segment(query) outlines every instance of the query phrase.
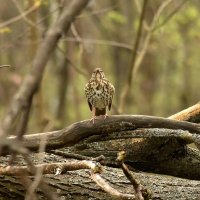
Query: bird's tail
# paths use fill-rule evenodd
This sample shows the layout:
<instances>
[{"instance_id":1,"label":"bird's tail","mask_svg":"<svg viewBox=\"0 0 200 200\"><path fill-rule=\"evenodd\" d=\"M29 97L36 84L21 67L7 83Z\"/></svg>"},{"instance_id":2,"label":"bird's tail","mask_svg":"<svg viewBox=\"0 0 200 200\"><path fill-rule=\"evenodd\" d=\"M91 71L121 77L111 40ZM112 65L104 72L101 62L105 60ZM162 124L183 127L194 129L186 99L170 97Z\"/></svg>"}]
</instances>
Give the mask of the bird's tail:
<instances>
[{"instance_id":1,"label":"bird's tail","mask_svg":"<svg viewBox=\"0 0 200 200\"><path fill-rule=\"evenodd\" d=\"M96 108L95 111L95 116L105 115L106 113L106 108L100 109Z\"/></svg>"}]
</instances>

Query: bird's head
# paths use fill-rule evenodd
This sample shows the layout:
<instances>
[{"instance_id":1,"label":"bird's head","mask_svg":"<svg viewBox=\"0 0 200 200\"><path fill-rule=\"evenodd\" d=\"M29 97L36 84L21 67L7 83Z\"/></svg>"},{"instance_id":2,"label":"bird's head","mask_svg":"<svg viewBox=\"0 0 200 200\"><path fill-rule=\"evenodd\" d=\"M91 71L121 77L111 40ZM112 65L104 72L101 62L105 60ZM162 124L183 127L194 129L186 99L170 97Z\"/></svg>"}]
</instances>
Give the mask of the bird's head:
<instances>
[{"instance_id":1,"label":"bird's head","mask_svg":"<svg viewBox=\"0 0 200 200\"><path fill-rule=\"evenodd\" d=\"M101 68L97 68L93 71L92 76L92 78L95 79L99 80L98 81L105 78L105 75L102 69Z\"/></svg>"}]
</instances>

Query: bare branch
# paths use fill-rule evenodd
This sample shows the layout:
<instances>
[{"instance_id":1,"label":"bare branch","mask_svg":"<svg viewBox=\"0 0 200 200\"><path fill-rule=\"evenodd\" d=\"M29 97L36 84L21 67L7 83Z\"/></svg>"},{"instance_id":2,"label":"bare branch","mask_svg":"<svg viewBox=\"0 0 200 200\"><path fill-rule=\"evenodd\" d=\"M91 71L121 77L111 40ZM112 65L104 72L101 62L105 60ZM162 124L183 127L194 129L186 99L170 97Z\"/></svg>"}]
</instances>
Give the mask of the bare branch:
<instances>
[{"instance_id":1,"label":"bare branch","mask_svg":"<svg viewBox=\"0 0 200 200\"><path fill-rule=\"evenodd\" d=\"M85 14L82 14L76 17L79 18L83 18L90 17L94 15L100 15L105 14L105 13L110 11L118 7L119 3L118 5L115 5L101 9L96 10L92 11L88 14L89 13Z\"/></svg>"},{"instance_id":2,"label":"bare branch","mask_svg":"<svg viewBox=\"0 0 200 200\"><path fill-rule=\"evenodd\" d=\"M189 121L193 122L198 123L200 122L200 102L198 102L198 103L190 107L175 114L167 118L181 121Z\"/></svg>"},{"instance_id":3,"label":"bare branch","mask_svg":"<svg viewBox=\"0 0 200 200\"><path fill-rule=\"evenodd\" d=\"M122 152L118 152L117 160L125 175L132 184L134 189L134 192L137 200L144 200L143 192L148 190L144 188L139 182L140 181L137 181L133 175L125 164L124 161L126 155L125 151L120 151ZM145 196L146 194L148 192L145 192Z\"/></svg>"},{"instance_id":4,"label":"bare branch","mask_svg":"<svg viewBox=\"0 0 200 200\"><path fill-rule=\"evenodd\" d=\"M109 185L109 183L108 183L101 177L99 173L95 173L93 172L91 173L91 177L97 184L97 185L101 187L101 189L102 189L116 199L121 199L132 200L136 200L135 196L132 194L125 194L118 191Z\"/></svg>"},{"instance_id":5,"label":"bare branch","mask_svg":"<svg viewBox=\"0 0 200 200\"><path fill-rule=\"evenodd\" d=\"M21 114L21 118L17 128L17 137L20 141L23 137L23 136L26 132L27 126L28 126L29 116L32 104L33 96L33 94L28 101L26 107L24 104L23 110Z\"/></svg>"},{"instance_id":6,"label":"bare branch","mask_svg":"<svg viewBox=\"0 0 200 200\"><path fill-rule=\"evenodd\" d=\"M72 68L78 73L84 76L84 77L88 77L88 74L84 71L82 70L74 64L66 54L65 50L64 52L60 47L56 48L65 56L65 58L69 63Z\"/></svg>"},{"instance_id":7,"label":"bare branch","mask_svg":"<svg viewBox=\"0 0 200 200\"><path fill-rule=\"evenodd\" d=\"M90 169L95 170L96 168L97 163L94 161L85 160L81 161L73 160L69 160L65 162L54 163L40 164L34 166L35 170L42 170L42 174L56 174L59 168L60 173L64 173L67 171L71 171L83 169ZM12 166L2 167L1 165L0 170L0 175L16 176L20 176L23 174L34 175L34 172L29 167L25 166Z\"/></svg>"},{"instance_id":8,"label":"bare branch","mask_svg":"<svg viewBox=\"0 0 200 200\"><path fill-rule=\"evenodd\" d=\"M47 144L46 149L54 149L60 147L73 145L80 141L93 135L106 135L115 132L120 131L134 130L140 128L159 128L176 129L186 130L192 133L200 134L200 125L192 123L173 120L157 117L137 115L121 115L117 116L110 116L105 120L97 120L94 125L90 120L87 120L75 123L61 130L57 131L27 135L24 136L23 144L26 147L33 150L37 150L39 146L41 136L46 135L47 139ZM5 140L7 144L14 148L14 146L10 145L15 141L15 137L10 137ZM16 145L15 149L17 149ZM6 153L6 151L3 152Z\"/></svg>"},{"instance_id":9,"label":"bare branch","mask_svg":"<svg viewBox=\"0 0 200 200\"><path fill-rule=\"evenodd\" d=\"M189 1L190 0L185 0L181 2L180 5L178 5L166 18L162 21L163 22L159 24L152 29L153 32L165 25L180 9L185 5L185 3Z\"/></svg>"},{"instance_id":10,"label":"bare branch","mask_svg":"<svg viewBox=\"0 0 200 200\"><path fill-rule=\"evenodd\" d=\"M38 25L33 22L33 21L28 18L27 17L27 13L26 15L20 6L18 1L16 0L12 0L13 2L16 6L23 20L24 18L25 22L26 22L30 25L34 27L38 28ZM36 6L39 8L40 5ZM35 6L36 5L32 6L35 7ZM34 12L36 10L35 8ZM30 14L29 12L28 14Z\"/></svg>"},{"instance_id":11,"label":"bare branch","mask_svg":"<svg viewBox=\"0 0 200 200\"><path fill-rule=\"evenodd\" d=\"M0 68L9 67L11 66L9 65L1 65Z\"/></svg>"},{"instance_id":12,"label":"bare branch","mask_svg":"<svg viewBox=\"0 0 200 200\"><path fill-rule=\"evenodd\" d=\"M14 97L13 101L11 103L8 113L4 119L0 132L1 141L3 137L5 137L14 121L21 110L23 106L28 100L30 96L34 94L37 90L42 79L44 69L49 58L51 54L55 49L58 42L63 33L67 32L69 30L71 23L74 19L87 4L90 0L74 0L71 4L66 6L61 14L59 18L55 23L49 30L44 40L40 46L38 50L35 58L30 73L26 77L19 90Z\"/></svg>"},{"instance_id":13,"label":"bare branch","mask_svg":"<svg viewBox=\"0 0 200 200\"><path fill-rule=\"evenodd\" d=\"M37 169L36 167L35 177L34 175L34 180L30 185L27 191L26 195L25 200L32 200L32 198L30 198L34 195L32 194L35 194L35 191L39 186L42 181L43 177L42 174L43 176L43 169L42 167ZM40 145L39 152L44 152L45 150L46 142L46 138L42 138L41 143L40 141Z\"/></svg>"},{"instance_id":14,"label":"bare branch","mask_svg":"<svg viewBox=\"0 0 200 200\"><path fill-rule=\"evenodd\" d=\"M35 5L26 11L25 11L18 16L15 17L10 19L11 20L7 20L7 21L0 24L0 29L1 29L14 23L20 20L29 14L37 10L39 7L36 3Z\"/></svg>"},{"instance_id":15,"label":"bare branch","mask_svg":"<svg viewBox=\"0 0 200 200\"><path fill-rule=\"evenodd\" d=\"M132 81L135 77L138 70L143 59L145 55L151 38L154 31L154 27L156 27L156 24L161 14L164 10L172 1L173 0L165 0L160 6L155 14L151 23L149 26L145 23L147 29L147 33L144 39L143 45L141 48L142 50L137 55L138 47L136 46L134 47L133 54L130 71L129 72L129 76L127 80L127 82L120 97L120 103L119 107L120 113L122 113L124 106L125 101L128 95L128 91L130 91ZM143 24L145 22L144 18L143 20ZM144 8L143 6L142 11ZM141 16L139 17L142 17L142 13ZM177 11L179 10L178 8ZM139 28L138 31L139 33ZM137 40L137 37L136 38Z\"/></svg>"},{"instance_id":16,"label":"bare branch","mask_svg":"<svg viewBox=\"0 0 200 200\"><path fill-rule=\"evenodd\" d=\"M108 40L103 40L88 38L82 38L82 42L87 43L95 44L100 45L104 45L116 47L123 48L128 50L132 50L133 49L132 45L116 41ZM76 38L66 37L63 39L61 40L64 41L75 42L79 43L80 41Z\"/></svg>"}]
</instances>

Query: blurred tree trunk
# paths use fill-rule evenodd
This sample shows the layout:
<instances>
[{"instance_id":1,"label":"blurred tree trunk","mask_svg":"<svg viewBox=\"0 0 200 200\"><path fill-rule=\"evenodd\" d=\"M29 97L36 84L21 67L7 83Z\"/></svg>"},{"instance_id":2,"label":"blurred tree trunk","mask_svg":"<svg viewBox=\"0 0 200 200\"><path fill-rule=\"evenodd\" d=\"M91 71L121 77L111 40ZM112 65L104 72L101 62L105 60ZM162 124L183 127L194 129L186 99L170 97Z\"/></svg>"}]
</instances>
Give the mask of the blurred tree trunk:
<instances>
[{"instance_id":1,"label":"blurred tree trunk","mask_svg":"<svg viewBox=\"0 0 200 200\"><path fill-rule=\"evenodd\" d=\"M68 60L67 60L65 55L62 55L62 59L60 62L60 66L59 64L57 72L58 88L58 105L56 114L56 118L58 122L59 125L58 128L60 127L60 128L64 126L66 122L66 111L69 109L67 105L67 101L66 96L68 91L69 83L69 64Z\"/></svg>"},{"instance_id":2,"label":"blurred tree trunk","mask_svg":"<svg viewBox=\"0 0 200 200\"><path fill-rule=\"evenodd\" d=\"M28 56L30 61L32 61L34 59L36 52L38 48L38 44L39 44L41 38L39 38L40 33L39 32L40 25L38 23L38 12L37 10L34 12L30 13L30 15L28 15L28 21L29 19L32 23L32 25L30 25L30 30L28 35L29 43L30 44L29 47ZM45 120L45 104L43 94L44 96L43 89L43 85L42 81L39 89L34 99L35 111L34 115L38 117L35 117L36 121L36 126L41 132L43 129L43 128ZM28 3L28 9L34 6L36 1L34 0L29 0Z\"/></svg>"},{"instance_id":3,"label":"blurred tree trunk","mask_svg":"<svg viewBox=\"0 0 200 200\"><path fill-rule=\"evenodd\" d=\"M119 104L119 99L123 88L123 84L121 84L126 82L126 81L128 69L129 60L131 51L130 51L126 49L114 47L114 48L110 49L112 50L112 57L113 63L112 63L114 71L115 83L115 90L116 90L115 94L115 98L116 104ZM110 34L110 40L118 41L130 44L133 41L126 41L127 35L133 32L130 28L131 26L132 28L133 19L135 15L133 11L134 10L133 3L134 2L129 2L120 4L119 1L120 7L117 3L118 7L112 10L118 13L123 13L124 17L125 17L126 21L124 24L120 24L117 22L113 21L114 27L112 30L112 34ZM117 5L115 0L111 0L111 5L113 6ZM134 101L132 98L131 103L131 108L134 103ZM119 26L121 27L121 31L119 31Z\"/></svg>"}]
</instances>

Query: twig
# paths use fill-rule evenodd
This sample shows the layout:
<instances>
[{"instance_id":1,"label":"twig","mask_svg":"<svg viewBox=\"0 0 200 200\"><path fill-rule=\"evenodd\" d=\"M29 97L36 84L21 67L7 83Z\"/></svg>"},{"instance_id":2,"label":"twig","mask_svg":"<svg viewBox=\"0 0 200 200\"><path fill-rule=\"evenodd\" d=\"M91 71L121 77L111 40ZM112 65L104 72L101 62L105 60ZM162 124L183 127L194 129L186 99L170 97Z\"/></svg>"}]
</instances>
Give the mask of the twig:
<instances>
[{"instance_id":1,"label":"twig","mask_svg":"<svg viewBox=\"0 0 200 200\"><path fill-rule=\"evenodd\" d=\"M88 38L82 38L82 42L87 43L95 44L100 45L114 46L115 47L124 48L128 50L132 50L133 49L132 45L116 41L108 40L103 40ZM62 39L62 41L75 42L79 43L80 42L77 38L65 37L66 38Z\"/></svg>"},{"instance_id":2,"label":"twig","mask_svg":"<svg viewBox=\"0 0 200 200\"><path fill-rule=\"evenodd\" d=\"M35 164L34 169L31 169L26 166L18 166L0 167L0 175L16 176L20 176L23 174L28 174L33 175L33 171L42 169L43 174L59 174L64 173L67 171L77 170L84 169L91 169L91 177L102 189L110 194L115 197L117 197L123 199L135 199L134 195L128 194L123 194L119 192L115 189L111 187L108 183L104 181L102 177L100 177L99 173L101 173L102 169L101 165L99 163L92 161L82 160L84 161L70 160L72 161L67 161L63 163L58 163L44 164L36 165Z\"/></svg>"},{"instance_id":3,"label":"twig","mask_svg":"<svg viewBox=\"0 0 200 200\"><path fill-rule=\"evenodd\" d=\"M79 59L80 61L82 57L83 59L84 54L83 56L84 52L88 52L86 46L83 41L75 26L76 25L72 23L71 25L71 29L72 33L77 40L78 40L80 45L79 44L80 49L78 54L79 54L80 59ZM88 66L87 68L84 69L87 70L89 74L90 71Z\"/></svg>"},{"instance_id":4,"label":"twig","mask_svg":"<svg viewBox=\"0 0 200 200\"><path fill-rule=\"evenodd\" d=\"M19 113L23 107L24 103L28 101L30 97L36 92L41 81L46 64L51 54L55 49L57 44L63 33L68 31L70 27L71 23L74 19L81 11L87 4L90 0L73 0L70 5L65 6L59 18L55 23L48 31L45 38L39 47L30 72L26 77L19 90L15 95L9 109L7 114L4 118L0 132L0 141L4 140L9 131L10 127L14 122Z\"/></svg>"},{"instance_id":5,"label":"twig","mask_svg":"<svg viewBox=\"0 0 200 200\"><path fill-rule=\"evenodd\" d=\"M30 183L29 189L27 191L25 198L25 200L30 200L32 199L32 195L36 192L35 191L39 186L41 182L43 182L42 180L43 176L42 178L43 173L41 172L43 172L43 168L37 168L35 173L34 180L32 183L31 185ZM48 138L41 138L40 146L39 151L40 153L45 151L46 143L46 139Z\"/></svg>"},{"instance_id":6,"label":"twig","mask_svg":"<svg viewBox=\"0 0 200 200\"><path fill-rule=\"evenodd\" d=\"M11 66L9 65L1 65L0 68L9 67Z\"/></svg>"},{"instance_id":7,"label":"twig","mask_svg":"<svg viewBox=\"0 0 200 200\"><path fill-rule=\"evenodd\" d=\"M102 189L113 197L113 198L118 199L136 200L135 195L131 194L128 194L122 193L118 191L109 185L109 183L108 183L101 177L99 173L94 173L92 170L91 175L91 177L96 184L102 188L100 189Z\"/></svg>"},{"instance_id":8,"label":"twig","mask_svg":"<svg viewBox=\"0 0 200 200\"><path fill-rule=\"evenodd\" d=\"M22 115L18 124L17 131L16 135L17 135L16 141L17 139L19 142L23 140L23 135L25 134L27 127L29 119L30 109L31 111L32 100L33 96L32 95L27 103L29 104L26 107L24 104L24 107L21 115ZM12 165L16 158L16 156L18 152L16 151L12 151L11 154L10 161L9 159L9 164Z\"/></svg>"},{"instance_id":9,"label":"twig","mask_svg":"<svg viewBox=\"0 0 200 200\"><path fill-rule=\"evenodd\" d=\"M93 161L83 160L84 161L73 160L69 160L65 162L61 163L62 162L56 163L40 164L33 166L31 161L29 159L27 156L26 160L29 164L28 163L29 167L25 166L12 166L4 167L0 166L0 175L17 176L21 176L21 174L35 175L34 174L34 173L37 169L38 170L44 169L42 171L42 174L56 174L59 168L60 174L63 173L64 173L67 171L71 171L83 169L88 169L97 170L97 166L99 166L100 165L96 163L98 162ZM32 167L30 169L30 161Z\"/></svg>"},{"instance_id":10,"label":"twig","mask_svg":"<svg viewBox=\"0 0 200 200\"><path fill-rule=\"evenodd\" d=\"M77 67L70 59L71 58L67 58L69 57L67 56L65 51L63 51L58 45L57 49L65 56L65 58L69 63L72 68L78 73L84 76L84 77L88 77L88 74L84 71Z\"/></svg>"},{"instance_id":11,"label":"twig","mask_svg":"<svg viewBox=\"0 0 200 200\"><path fill-rule=\"evenodd\" d=\"M16 154L17 153L22 155L27 164L27 166L19 167L9 166L5 168L0 168L0 173L3 172L8 173L8 175L15 175L20 176L21 179L23 184L28 181L30 186L30 182L32 182L24 175L34 175L36 174L38 178L37 172L42 170L42 167L38 168L35 166L34 165L29 157L30 152L29 151L28 149L24 148L20 140L17 139L11 146L8 141L7 146L10 146L10 149ZM39 186L48 199L52 200L56 200L58 199L56 195L49 190L49 186L47 186L43 180L40 180ZM41 147L40 151L44 151L43 145L45 144L41 143L40 146ZM5 146L6 139L3 143L4 143Z\"/></svg>"},{"instance_id":12,"label":"twig","mask_svg":"<svg viewBox=\"0 0 200 200\"><path fill-rule=\"evenodd\" d=\"M75 18L85 18L90 17L94 15L100 15L106 13L104 12L108 12L118 7L118 5L115 5L105 8L97 10L92 11L88 14L81 14Z\"/></svg>"},{"instance_id":13,"label":"twig","mask_svg":"<svg viewBox=\"0 0 200 200\"><path fill-rule=\"evenodd\" d=\"M25 22L26 22L30 25L36 28L38 28L38 25L36 24L31 20L26 17L27 16L24 12L20 6L18 1L16 0L12 0L13 2L16 6L22 18L22 20L23 18ZM36 6L38 7L41 5L39 4ZM35 6L36 5L32 6L35 7Z\"/></svg>"},{"instance_id":14,"label":"twig","mask_svg":"<svg viewBox=\"0 0 200 200\"><path fill-rule=\"evenodd\" d=\"M22 115L20 121L18 125L17 132L17 137L20 141L23 137L23 136L26 132L26 131L28 124L30 112L33 98L33 95L29 97L31 98L29 99L26 106L25 104L22 112Z\"/></svg>"},{"instance_id":15,"label":"twig","mask_svg":"<svg viewBox=\"0 0 200 200\"><path fill-rule=\"evenodd\" d=\"M7 21L0 24L0 29L1 29L14 23L20 20L29 14L33 12L39 8L39 6L37 5L32 6L29 10L28 8L28 10L23 12L23 15L22 13L19 15L15 17L8 20Z\"/></svg>"},{"instance_id":16,"label":"twig","mask_svg":"<svg viewBox=\"0 0 200 200\"><path fill-rule=\"evenodd\" d=\"M39 167L39 169L36 165L35 167L32 162L28 156L28 154L24 154L23 156L24 158L27 163L28 167L24 166L22 167L18 167L18 169L14 167L14 170L16 170L16 174L14 175L19 176L20 176L22 172L22 174L32 175L36 174L37 171L43 170L43 166ZM40 188L49 200L58 200L58 198L55 192L54 194L50 189L48 185L42 180L41 180L39 184L39 186ZM12 172L12 168L11 166L11 170ZM1 168L0 170L1 172ZM9 173L8 175L10 175ZM9 171L9 168L8 169Z\"/></svg>"},{"instance_id":17,"label":"twig","mask_svg":"<svg viewBox=\"0 0 200 200\"><path fill-rule=\"evenodd\" d=\"M62 151L56 150L50 150L46 152L52 153L56 155L63 156L61 157L67 158L71 158L79 160L89 160L99 162L103 161L105 158L103 155L99 156L95 158L81 155L79 154L71 153L67 153Z\"/></svg>"},{"instance_id":18,"label":"twig","mask_svg":"<svg viewBox=\"0 0 200 200\"><path fill-rule=\"evenodd\" d=\"M151 23L147 29L147 33L144 40L143 45L139 54L137 56L137 51L133 54L130 71L129 72L129 76L127 80L127 82L124 88L123 92L120 97L120 101L119 108L121 114L122 112L124 107L125 101L128 95L128 91L130 91L132 81L135 77L137 72L146 52L151 38L154 31L153 31L159 18L164 9L173 1L171 0L165 0L160 6L155 14ZM143 5L142 12L144 8L144 3ZM145 23L145 20L144 21ZM146 26L147 28L147 25ZM139 30L138 31L139 33Z\"/></svg>"},{"instance_id":19,"label":"twig","mask_svg":"<svg viewBox=\"0 0 200 200\"><path fill-rule=\"evenodd\" d=\"M185 3L189 1L190 0L186 0L182 1L169 15L162 21L163 22L159 24L152 29L153 32L165 25L179 10L183 7Z\"/></svg>"},{"instance_id":20,"label":"twig","mask_svg":"<svg viewBox=\"0 0 200 200\"><path fill-rule=\"evenodd\" d=\"M124 151L122 151L118 153L117 159L118 163L122 169L124 173L127 178L131 183L133 185L135 196L137 200L144 200L143 192L146 196L147 193L147 189L146 189L139 183L140 182L136 180L133 175L125 164L124 161L126 155Z\"/></svg>"}]
</instances>

